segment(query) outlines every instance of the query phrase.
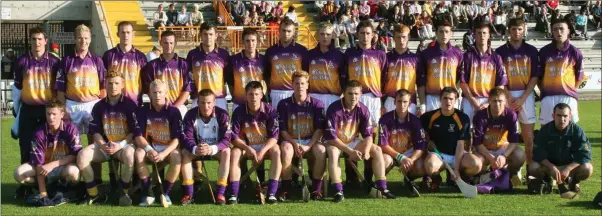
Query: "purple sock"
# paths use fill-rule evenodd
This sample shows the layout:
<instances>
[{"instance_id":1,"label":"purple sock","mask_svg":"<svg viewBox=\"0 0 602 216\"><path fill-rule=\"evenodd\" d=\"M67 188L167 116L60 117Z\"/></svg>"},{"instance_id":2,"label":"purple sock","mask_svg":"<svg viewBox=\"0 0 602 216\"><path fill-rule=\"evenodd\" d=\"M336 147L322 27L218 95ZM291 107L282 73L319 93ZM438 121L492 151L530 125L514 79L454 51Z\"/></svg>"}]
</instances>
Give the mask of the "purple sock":
<instances>
[{"instance_id":1,"label":"purple sock","mask_svg":"<svg viewBox=\"0 0 602 216\"><path fill-rule=\"evenodd\" d=\"M165 195L169 195L173 186L174 183L168 181L164 181L163 184L163 191Z\"/></svg>"},{"instance_id":2,"label":"purple sock","mask_svg":"<svg viewBox=\"0 0 602 216\"><path fill-rule=\"evenodd\" d=\"M193 185L183 185L184 187L184 195L188 195L192 197L194 194L194 189Z\"/></svg>"},{"instance_id":3,"label":"purple sock","mask_svg":"<svg viewBox=\"0 0 602 216\"><path fill-rule=\"evenodd\" d=\"M129 182L125 182L122 180L120 180L121 184L123 190L128 190L130 186L130 183Z\"/></svg>"},{"instance_id":4,"label":"purple sock","mask_svg":"<svg viewBox=\"0 0 602 216\"><path fill-rule=\"evenodd\" d=\"M232 195L236 197L238 197L239 192L240 182L238 181L232 181L234 182L230 182L230 190Z\"/></svg>"},{"instance_id":5,"label":"purple sock","mask_svg":"<svg viewBox=\"0 0 602 216\"><path fill-rule=\"evenodd\" d=\"M146 197L148 195L148 191L150 186L150 181L148 177L144 178L143 178L139 181L141 181L142 190L141 197Z\"/></svg>"},{"instance_id":6,"label":"purple sock","mask_svg":"<svg viewBox=\"0 0 602 216\"><path fill-rule=\"evenodd\" d=\"M320 192L321 190L322 184L322 180L320 179L312 179L312 181L313 191L317 191Z\"/></svg>"},{"instance_id":7,"label":"purple sock","mask_svg":"<svg viewBox=\"0 0 602 216\"><path fill-rule=\"evenodd\" d=\"M268 182L268 196L274 196L276 194L278 187L278 180L270 179Z\"/></svg>"},{"instance_id":8,"label":"purple sock","mask_svg":"<svg viewBox=\"0 0 602 216\"><path fill-rule=\"evenodd\" d=\"M223 196L225 194L226 186L219 185L218 184L216 188L217 194L217 196L221 196L219 195Z\"/></svg>"},{"instance_id":9,"label":"purple sock","mask_svg":"<svg viewBox=\"0 0 602 216\"><path fill-rule=\"evenodd\" d=\"M334 186L336 192L341 192L343 191L343 187L342 183L335 183Z\"/></svg>"},{"instance_id":10,"label":"purple sock","mask_svg":"<svg viewBox=\"0 0 602 216\"><path fill-rule=\"evenodd\" d=\"M381 190L386 190L387 188L387 184L386 180L377 180L375 183L377 188Z\"/></svg>"}]
</instances>

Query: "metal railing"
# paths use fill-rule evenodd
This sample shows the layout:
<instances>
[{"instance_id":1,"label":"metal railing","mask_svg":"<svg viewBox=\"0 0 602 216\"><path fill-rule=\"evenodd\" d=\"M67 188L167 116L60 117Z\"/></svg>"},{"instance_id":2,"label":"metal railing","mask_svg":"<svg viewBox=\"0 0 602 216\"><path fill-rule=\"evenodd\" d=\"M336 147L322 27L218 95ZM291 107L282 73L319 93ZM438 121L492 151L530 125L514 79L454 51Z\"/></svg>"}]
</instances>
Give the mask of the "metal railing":
<instances>
[{"instance_id":1,"label":"metal railing","mask_svg":"<svg viewBox=\"0 0 602 216\"><path fill-rule=\"evenodd\" d=\"M230 13L227 10L223 1L214 0L212 4L217 16L222 16L224 23L228 26L234 26L235 24Z\"/></svg>"}]
</instances>

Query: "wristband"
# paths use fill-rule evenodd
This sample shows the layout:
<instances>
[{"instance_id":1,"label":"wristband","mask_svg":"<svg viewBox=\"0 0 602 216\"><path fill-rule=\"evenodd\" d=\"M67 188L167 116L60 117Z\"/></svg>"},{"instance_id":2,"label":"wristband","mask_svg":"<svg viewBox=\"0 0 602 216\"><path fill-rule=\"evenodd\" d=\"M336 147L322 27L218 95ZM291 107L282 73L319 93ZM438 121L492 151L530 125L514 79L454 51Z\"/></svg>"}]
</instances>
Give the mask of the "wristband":
<instances>
[{"instance_id":1,"label":"wristband","mask_svg":"<svg viewBox=\"0 0 602 216\"><path fill-rule=\"evenodd\" d=\"M143 148L145 152L147 152L154 149L153 148L149 143L148 145Z\"/></svg>"},{"instance_id":2,"label":"wristband","mask_svg":"<svg viewBox=\"0 0 602 216\"><path fill-rule=\"evenodd\" d=\"M421 104L420 107L420 111L423 112L426 110L426 105L425 104Z\"/></svg>"},{"instance_id":3,"label":"wristband","mask_svg":"<svg viewBox=\"0 0 602 216\"><path fill-rule=\"evenodd\" d=\"M400 153L398 153L396 157L396 159L400 162L402 162L400 161L406 157L406 156Z\"/></svg>"}]
</instances>

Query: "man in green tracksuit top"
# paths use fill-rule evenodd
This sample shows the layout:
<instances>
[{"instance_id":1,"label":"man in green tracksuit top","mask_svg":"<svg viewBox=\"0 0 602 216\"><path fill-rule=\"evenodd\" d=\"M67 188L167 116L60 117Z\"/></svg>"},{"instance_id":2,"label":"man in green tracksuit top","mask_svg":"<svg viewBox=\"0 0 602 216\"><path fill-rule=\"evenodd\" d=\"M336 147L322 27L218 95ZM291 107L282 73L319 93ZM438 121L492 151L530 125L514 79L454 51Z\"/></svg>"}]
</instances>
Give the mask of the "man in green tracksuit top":
<instances>
[{"instance_id":1,"label":"man in green tracksuit top","mask_svg":"<svg viewBox=\"0 0 602 216\"><path fill-rule=\"evenodd\" d=\"M537 179L531 181L529 185L529 191L537 193L542 193L544 186L551 187L551 178L557 181L560 193L571 191L575 194L580 193L579 182L588 178L592 175L593 169L591 162L591 145L582 128L571 121L571 109L568 104L560 103L554 107L553 114L554 121L548 123L542 126L536 137L533 155L533 161L529 166L529 173ZM568 190L565 186L568 185Z\"/></svg>"}]
</instances>

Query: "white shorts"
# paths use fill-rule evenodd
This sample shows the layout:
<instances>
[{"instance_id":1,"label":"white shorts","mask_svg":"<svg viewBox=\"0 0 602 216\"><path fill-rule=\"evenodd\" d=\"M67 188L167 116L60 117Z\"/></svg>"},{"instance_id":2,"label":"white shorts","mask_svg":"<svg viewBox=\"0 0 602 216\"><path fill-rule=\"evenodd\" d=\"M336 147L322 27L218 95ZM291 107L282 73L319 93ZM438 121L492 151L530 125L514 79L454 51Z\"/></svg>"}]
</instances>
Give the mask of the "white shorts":
<instances>
[{"instance_id":1,"label":"white shorts","mask_svg":"<svg viewBox=\"0 0 602 216\"><path fill-rule=\"evenodd\" d=\"M496 150L488 150L489 153L495 156L503 155L506 150L508 146L509 145L503 145L503 146Z\"/></svg>"},{"instance_id":2,"label":"white shorts","mask_svg":"<svg viewBox=\"0 0 602 216\"><path fill-rule=\"evenodd\" d=\"M426 103L425 101L426 108L426 112L439 109L440 107L441 109L440 96L441 95L430 95L430 94L426 96ZM460 104L461 98L459 97L456 102L456 106L455 107L456 109L460 109Z\"/></svg>"},{"instance_id":3,"label":"white shorts","mask_svg":"<svg viewBox=\"0 0 602 216\"><path fill-rule=\"evenodd\" d=\"M326 112L329 106L334 102L341 99L341 97L336 95L328 94L322 94L310 93L309 95L321 101L324 105L324 112Z\"/></svg>"},{"instance_id":4,"label":"white shorts","mask_svg":"<svg viewBox=\"0 0 602 216\"><path fill-rule=\"evenodd\" d=\"M80 134L87 134L88 130L88 126L91 115L91 110L92 112L93 107L100 99L88 102L78 102L66 99L66 110L70 117L73 124L77 126Z\"/></svg>"},{"instance_id":5,"label":"white shorts","mask_svg":"<svg viewBox=\"0 0 602 216\"><path fill-rule=\"evenodd\" d=\"M228 111L227 100L224 98L216 98L216 101L215 106L223 109L227 111ZM198 98L197 100L196 98L192 100L192 107L197 107L198 105ZM180 112L184 111L182 114L182 118L183 118L187 110L183 110L179 108L177 109L180 109Z\"/></svg>"},{"instance_id":6,"label":"white shorts","mask_svg":"<svg viewBox=\"0 0 602 216\"><path fill-rule=\"evenodd\" d=\"M540 108L539 123L543 125L552 121L553 121L553 110L556 105L560 103L565 103L569 105L571 109L572 119L573 122L577 123L579 120L577 100L575 98L565 95L555 95L549 96L544 97L541 101Z\"/></svg>"},{"instance_id":7,"label":"white shorts","mask_svg":"<svg viewBox=\"0 0 602 216\"><path fill-rule=\"evenodd\" d=\"M522 110L516 114L518 114L518 120L520 123L527 124L534 124L536 121L535 102L535 98L534 93L531 93L527 98L522 106ZM517 98L522 96L524 92L524 90L519 90L517 91L510 91L511 96Z\"/></svg>"},{"instance_id":8,"label":"white shorts","mask_svg":"<svg viewBox=\"0 0 602 216\"><path fill-rule=\"evenodd\" d=\"M387 113L388 112L389 112L396 109L395 99L391 97L387 97L387 98L384 104ZM417 113L416 112L416 105L415 103L411 103L408 108L408 111L413 114Z\"/></svg>"},{"instance_id":9,"label":"white shorts","mask_svg":"<svg viewBox=\"0 0 602 216\"><path fill-rule=\"evenodd\" d=\"M455 163L455 155L451 155L443 153L440 154L440 155L443 162L448 164L449 166L454 167ZM430 153L433 154L437 154L435 153Z\"/></svg>"},{"instance_id":10,"label":"white shorts","mask_svg":"<svg viewBox=\"0 0 602 216\"><path fill-rule=\"evenodd\" d=\"M188 110L186 106L184 105L180 105L182 106L175 107L180 111L181 115L182 119L183 119L185 115Z\"/></svg>"},{"instance_id":11,"label":"white shorts","mask_svg":"<svg viewBox=\"0 0 602 216\"><path fill-rule=\"evenodd\" d=\"M370 121L372 125L377 125L381 115L381 110L382 106L380 98L375 96L373 93L364 93L360 98L360 102L366 106L370 112Z\"/></svg>"},{"instance_id":12,"label":"white shorts","mask_svg":"<svg viewBox=\"0 0 602 216\"><path fill-rule=\"evenodd\" d=\"M292 96L293 92L293 90L271 90L270 95L271 103L274 108L277 108L278 104L280 101Z\"/></svg>"},{"instance_id":13,"label":"white shorts","mask_svg":"<svg viewBox=\"0 0 602 216\"><path fill-rule=\"evenodd\" d=\"M162 152L168 147L167 145L153 144L152 146L154 150L158 153Z\"/></svg>"},{"instance_id":14,"label":"white shorts","mask_svg":"<svg viewBox=\"0 0 602 216\"><path fill-rule=\"evenodd\" d=\"M471 125L472 127L473 116L474 118L474 116L478 110L476 110L467 98L464 98L462 101L462 111L469 117ZM479 105L482 104L483 104L488 102L488 98L485 98L475 97L475 99Z\"/></svg>"},{"instance_id":15,"label":"white shorts","mask_svg":"<svg viewBox=\"0 0 602 216\"><path fill-rule=\"evenodd\" d=\"M128 144L126 140L124 140L120 142L117 142L119 146L119 150L121 150L127 147L131 147L134 148L134 145L132 144ZM106 153L106 152L101 149L101 151L103 154L106 161L110 160L111 158L111 156Z\"/></svg>"},{"instance_id":16,"label":"white shorts","mask_svg":"<svg viewBox=\"0 0 602 216\"><path fill-rule=\"evenodd\" d=\"M265 146L265 144L262 144L258 145L251 145L249 146L257 152L264 148Z\"/></svg>"},{"instance_id":17,"label":"white shorts","mask_svg":"<svg viewBox=\"0 0 602 216\"><path fill-rule=\"evenodd\" d=\"M406 151L407 152L401 153L406 157L411 157L414 151L413 149L410 149ZM400 166L400 165L395 157L394 159L393 157L393 165L396 166ZM387 154L382 154L385 155L389 155Z\"/></svg>"},{"instance_id":18,"label":"white shorts","mask_svg":"<svg viewBox=\"0 0 602 216\"><path fill-rule=\"evenodd\" d=\"M308 145L311 140L312 139L302 139L300 140L296 139L294 140L298 143L296 144L304 145L304 146ZM282 142L286 142L288 141L284 141Z\"/></svg>"}]
</instances>

